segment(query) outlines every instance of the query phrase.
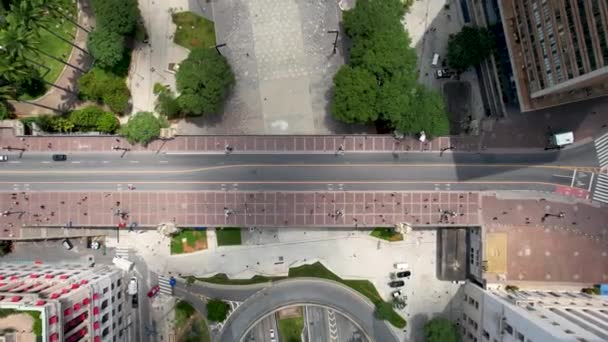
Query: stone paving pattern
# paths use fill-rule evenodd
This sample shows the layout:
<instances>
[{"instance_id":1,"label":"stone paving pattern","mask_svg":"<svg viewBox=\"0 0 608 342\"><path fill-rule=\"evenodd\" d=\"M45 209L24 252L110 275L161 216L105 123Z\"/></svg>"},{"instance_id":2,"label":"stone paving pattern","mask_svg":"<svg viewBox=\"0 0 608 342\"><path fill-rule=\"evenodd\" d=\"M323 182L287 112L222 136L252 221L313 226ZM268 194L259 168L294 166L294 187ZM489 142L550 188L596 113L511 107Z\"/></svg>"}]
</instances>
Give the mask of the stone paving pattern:
<instances>
[{"instance_id":1,"label":"stone paving pattern","mask_svg":"<svg viewBox=\"0 0 608 342\"><path fill-rule=\"evenodd\" d=\"M3 230L2 236L18 236L20 226L46 226L65 227L70 221L72 227L93 226L115 227L121 222L128 225L135 221L141 226L153 227L162 222L173 222L183 227L202 226L279 226L300 226L319 227L336 226L361 227L392 226L394 222L409 222L415 225L436 225L440 223L441 211L447 210L457 212L443 225L479 225L479 197L478 193L434 192L248 192L133 192L92 192L88 193L66 192L20 192L0 194L0 208L8 214L0 217L0 226ZM128 217L121 218L117 211L128 213ZM231 214L225 216L225 208L231 210Z\"/></svg>"},{"instance_id":2,"label":"stone paving pattern","mask_svg":"<svg viewBox=\"0 0 608 342\"><path fill-rule=\"evenodd\" d=\"M507 233L507 269L506 280L519 281L533 281L578 282L595 283L608 281L608 210L581 203L576 204L555 202L544 200L507 200L486 196L483 199L483 220L486 232ZM488 281L492 282L501 281L501 275L487 275ZM559 213L565 213L563 218L550 216L543 220L545 213L559 216Z\"/></svg>"},{"instance_id":3,"label":"stone paving pattern","mask_svg":"<svg viewBox=\"0 0 608 342\"><path fill-rule=\"evenodd\" d=\"M157 193L133 191L129 192L20 192L0 194L0 208L10 213L0 217L0 238L21 237L21 226L48 226L61 227L72 221L71 233L83 225L114 227L123 222L127 225L135 221L141 226L173 221L179 226L336 227L356 227L368 229L378 226L390 226L395 222L408 222L415 226L428 227L440 225L440 210L455 211L457 216L443 222L443 226L483 225L487 232L505 233L507 237L507 274L486 274L489 282L528 281L540 281L597 283L608 280L608 211L582 202L558 202L539 199L501 199L490 193L446 192L202 192ZM129 214L124 220L115 214L118 208ZM542 219L546 212L555 215L564 212L564 218L552 216ZM226 218L223 208L228 208L234 212ZM336 210L343 210L343 215L336 216Z\"/></svg>"},{"instance_id":4,"label":"stone paving pattern","mask_svg":"<svg viewBox=\"0 0 608 342\"><path fill-rule=\"evenodd\" d=\"M179 136L169 140L157 140L144 147L140 145L132 145L122 138L114 136L37 136L15 137L12 129L0 129L0 149L24 149L28 151L54 151L71 152L112 151L113 147L117 146L135 151L170 152L187 151L201 153L224 153L226 144L234 148L233 153L265 151L282 153L287 152L318 152L335 153L341 145L346 152L382 152L437 151L452 146L461 151L476 151L478 147L475 138L467 137L442 137L422 143L418 139L408 138L399 141L389 135L331 135L327 136L317 135L308 136L304 135L291 136L277 135L243 136L229 136L225 135L209 136Z\"/></svg>"}]
</instances>

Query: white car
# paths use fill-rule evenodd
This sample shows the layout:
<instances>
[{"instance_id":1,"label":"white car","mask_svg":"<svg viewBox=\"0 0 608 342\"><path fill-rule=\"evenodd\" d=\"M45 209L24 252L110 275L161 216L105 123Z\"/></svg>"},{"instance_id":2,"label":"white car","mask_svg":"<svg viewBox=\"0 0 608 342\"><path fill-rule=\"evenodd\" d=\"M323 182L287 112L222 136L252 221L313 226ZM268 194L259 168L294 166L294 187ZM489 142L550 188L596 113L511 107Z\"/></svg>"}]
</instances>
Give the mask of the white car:
<instances>
[{"instance_id":1,"label":"white car","mask_svg":"<svg viewBox=\"0 0 608 342\"><path fill-rule=\"evenodd\" d=\"M8 160L8 156L6 155L0 155L0 161L6 161Z\"/></svg>"},{"instance_id":2,"label":"white car","mask_svg":"<svg viewBox=\"0 0 608 342\"><path fill-rule=\"evenodd\" d=\"M276 341L275 337L275 333L274 329L270 329L269 333L270 333L271 342L275 342Z\"/></svg>"},{"instance_id":3,"label":"white car","mask_svg":"<svg viewBox=\"0 0 608 342\"><path fill-rule=\"evenodd\" d=\"M129 282L127 289L127 293L130 295L136 295L138 292L138 281L136 277L132 277Z\"/></svg>"},{"instance_id":4,"label":"white car","mask_svg":"<svg viewBox=\"0 0 608 342\"><path fill-rule=\"evenodd\" d=\"M402 294L401 290L397 290L392 292L392 297L395 298L399 298Z\"/></svg>"}]
</instances>

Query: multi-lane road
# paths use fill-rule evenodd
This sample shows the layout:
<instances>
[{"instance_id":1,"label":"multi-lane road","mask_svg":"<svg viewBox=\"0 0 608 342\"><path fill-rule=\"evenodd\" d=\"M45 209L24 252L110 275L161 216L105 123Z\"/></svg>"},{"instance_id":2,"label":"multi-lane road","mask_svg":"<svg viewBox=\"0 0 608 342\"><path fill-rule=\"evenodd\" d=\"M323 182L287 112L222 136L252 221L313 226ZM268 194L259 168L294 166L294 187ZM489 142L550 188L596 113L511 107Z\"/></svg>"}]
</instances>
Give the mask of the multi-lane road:
<instances>
[{"instance_id":1,"label":"multi-lane road","mask_svg":"<svg viewBox=\"0 0 608 342\"><path fill-rule=\"evenodd\" d=\"M503 189L552 190L557 186L573 186L576 173L590 173L598 170L598 163L595 151L591 143L563 151L531 153L445 153L403 153L396 156L390 153L354 153L337 156L325 154L172 154L137 152L130 152L122 156L115 153L69 153L67 162L52 162L50 153L24 153L19 159L16 154L10 156L9 162L0 163L0 191L11 191L16 184L28 184L30 191L115 191L117 184L132 184L136 189L144 191L219 190L223 187L236 187L240 190L327 190L328 183L349 190L433 190L437 184L450 184L452 190L498 190ZM581 187L592 188L590 182Z\"/></svg>"}]
</instances>

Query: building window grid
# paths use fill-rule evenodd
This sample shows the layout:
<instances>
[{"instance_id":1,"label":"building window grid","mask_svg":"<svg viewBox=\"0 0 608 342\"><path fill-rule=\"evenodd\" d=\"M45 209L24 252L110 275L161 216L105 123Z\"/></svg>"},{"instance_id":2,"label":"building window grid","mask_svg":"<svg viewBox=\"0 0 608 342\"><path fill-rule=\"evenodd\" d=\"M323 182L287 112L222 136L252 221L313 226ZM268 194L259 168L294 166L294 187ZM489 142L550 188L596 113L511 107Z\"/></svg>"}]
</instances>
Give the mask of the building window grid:
<instances>
[{"instance_id":1,"label":"building window grid","mask_svg":"<svg viewBox=\"0 0 608 342\"><path fill-rule=\"evenodd\" d=\"M577 2L580 21L583 29L583 36L587 51L587 53L590 63L591 70L595 70L597 67L597 65L593 48L593 44L591 38L591 34L589 25L589 21L586 15L585 4L585 0L578 0Z\"/></svg>"},{"instance_id":2,"label":"building window grid","mask_svg":"<svg viewBox=\"0 0 608 342\"><path fill-rule=\"evenodd\" d=\"M604 66L608 64L608 48L607 27L603 26L603 22L601 16L601 11L599 5L599 0L592 0L592 11L595 22L598 35L598 39L600 42L600 46L602 51L602 55L604 60ZM608 17L606 20L608 21Z\"/></svg>"}]
</instances>

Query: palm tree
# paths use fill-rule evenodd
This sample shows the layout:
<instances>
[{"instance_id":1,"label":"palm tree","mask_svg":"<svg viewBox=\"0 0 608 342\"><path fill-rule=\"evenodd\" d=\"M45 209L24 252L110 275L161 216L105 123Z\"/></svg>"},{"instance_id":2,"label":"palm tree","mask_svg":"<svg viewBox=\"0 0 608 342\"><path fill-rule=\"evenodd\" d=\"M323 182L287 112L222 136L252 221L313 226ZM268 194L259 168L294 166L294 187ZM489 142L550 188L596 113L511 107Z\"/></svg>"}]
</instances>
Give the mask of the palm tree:
<instances>
[{"instance_id":1,"label":"palm tree","mask_svg":"<svg viewBox=\"0 0 608 342\"><path fill-rule=\"evenodd\" d=\"M35 7L41 7L46 9L54 15L56 16L58 15L73 24L77 27L86 32L89 33L91 32L85 28L71 18L69 14L67 15L63 12L63 8L69 6L69 0L53 0L55 1L47 0L21 0L24 1L31 1Z\"/></svg>"},{"instance_id":2,"label":"palm tree","mask_svg":"<svg viewBox=\"0 0 608 342\"><path fill-rule=\"evenodd\" d=\"M44 25L48 23L47 17L41 7L36 7L31 1L23 0L16 4L11 5L11 10L7 17L8 26L14 26L23 27L28 30L36 32L39 28L51 34L66 43L90 56L89 52L74 44L73 42L66 39L49 29Z\"/></svg>"},{"instance_id":3,"label":"palm tree","mask_svg":"<svg viewBox=\"0 0 608 342\"><path fill-rule=\"evenodd\" d=\"M13 60L21 59L39 65L40 63L33 61L27 57L28 52L38 55L41 54L61 63L69 66L83 73L87 73L83 69L64 61L37 48L39 42L36 38L35 33L23 27L15 27L11 25L0 32L0 52L7 53L10 59Z\"/></svg>"}]
</instances>

